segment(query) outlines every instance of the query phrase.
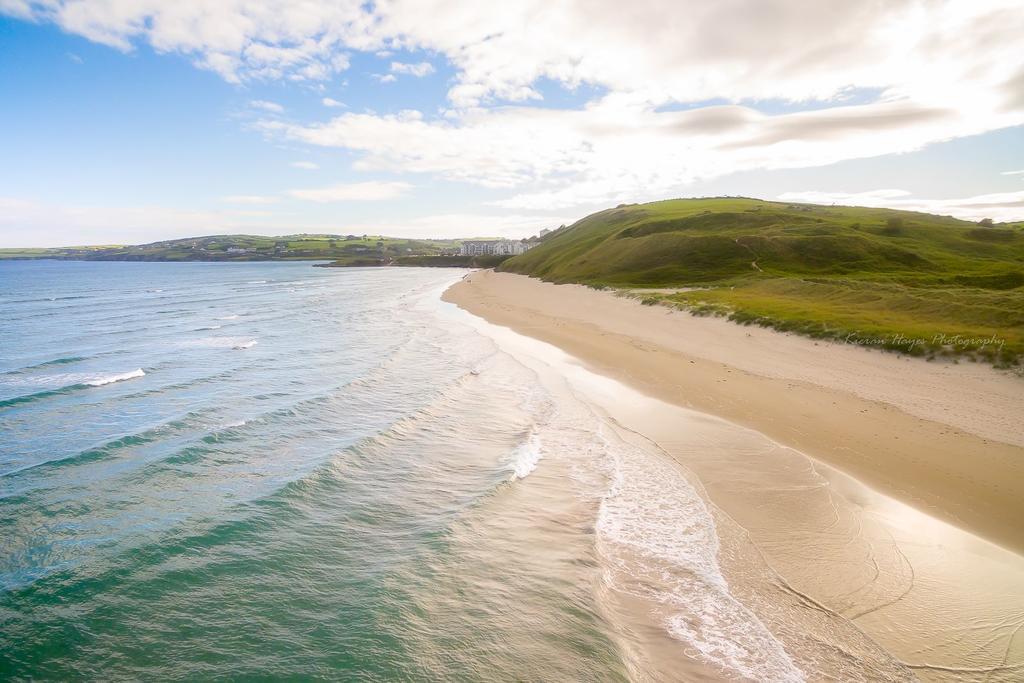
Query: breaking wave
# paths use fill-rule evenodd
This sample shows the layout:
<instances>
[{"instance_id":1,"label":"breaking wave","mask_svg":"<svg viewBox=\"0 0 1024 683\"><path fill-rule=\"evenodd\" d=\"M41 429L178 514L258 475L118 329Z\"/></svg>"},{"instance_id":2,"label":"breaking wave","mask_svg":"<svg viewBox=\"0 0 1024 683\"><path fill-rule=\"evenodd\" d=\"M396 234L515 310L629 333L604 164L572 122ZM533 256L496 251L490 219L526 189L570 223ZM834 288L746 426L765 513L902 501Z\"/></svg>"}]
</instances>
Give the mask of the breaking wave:
<instances>
[{"instance_id":1,"label":"breaking wave","mask_svg":"<svg viewBox=\"0 0 1024 683\"><path fill-rule=\"evenodd\" d=\"M718 563L719 543L713 517L699 492L688 482L678 466L665 455L629 444L603 425L597 431L606 453L610 484L601 502L597 525L600 549L612 568L609 577L613 587L653 603L669 634L696 652L700 658L734 676L791 683L806 680L782 645L755 615L732 595Z\"/></svg>"},{"instance_id":2,"label":"breaking wave","mask_svg":"<svg viewBox=\"0 0 1024 683\"><path fill-rule=\"evenodd\" d=\"M49 398L63 395L78 391L145 376L145 373L141 367L129 372L96 377L85 375L65 375L47 378L52 380L64 378L73 382L63 386L0 400L0 409L26 404Z\"/></svg>"},{"instance_id":3,"label":"breaking wave","mask_svg":"<svg viewBox=\"0 0 1024 683\"><path fill-rule=\"evenodd\" d=\"M511 463L512 472L511 479L522 479L526 477L535 470L542 457L541 444L540 439L536 432L531 432L527 440L515 448L512 454Z\"/></svg>"},{"instance_id":4,"label":"breaking wave","mask_svg":"<svg viewBox=\"0 0 1024 683\"><path fill-rule=\"evenodd\" d=\"M129 372L102 377L86 382L86 385L96 387L145 376L144 369L138 368Z\"/></svg>"}]
</instances>

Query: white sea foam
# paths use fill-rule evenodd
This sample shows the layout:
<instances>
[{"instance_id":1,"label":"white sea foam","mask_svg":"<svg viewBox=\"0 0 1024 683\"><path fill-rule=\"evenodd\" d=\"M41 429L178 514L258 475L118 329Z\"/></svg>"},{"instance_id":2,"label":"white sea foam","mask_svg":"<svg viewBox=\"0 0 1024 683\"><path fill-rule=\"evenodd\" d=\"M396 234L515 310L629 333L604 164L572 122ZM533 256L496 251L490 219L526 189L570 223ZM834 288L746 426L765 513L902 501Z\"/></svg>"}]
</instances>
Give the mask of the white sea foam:
<instances>
[{"instance_id":1,"label":"white sea foam","mask_svg":"<svg viewBox=\"0 0 1024 683\"><path fill-rule=\"evenodd\" d=\"M691 485L682 467L641 435L622 432L586 402L587 388L596 385L608 392L607 380L587 379L587 371L567 361L564 388L556 378L545 384L553 389L554 406L536 428L548 460L565 461L579 495L597 502L596 541L606 584L616 594L638 598L642 605L636 618L646 620L649 615L690 655L721 671L721 678L795 683L806 679L783 645L755 613L734 596L718 562L720 543L712 513L695 487ZM546 349L530 348L535 343L498 333L498 347L522 353L529 360L557 368L564 362ZM534 414L527 400L521 407ZM632 599L626 609L633 614Z\"/></svg>"},{"instance_id":2,"label":"white sea foam","mask_svg":"<svg viewBox=\"0 0 1024 683\"><path fill-rule=\"evenodd\" d=\"M512 453L511 464L513 472L510 479L523 479L535 470L542 457L541 442L539 437L536 432L532 432L527 440L515 448Z\"/></svg>"},{"instance_id":3,"label":"white sea foam","mask_svg":"<svg viewBox=\"0 0 1024 683\"><path fill-rule=\"evenodd\" d=\"M217 319L219 320L234 320L239 318L239 314L233 314L232 315L224 316Z\"/></svg>"},{"instance_id":4,"label":"white sea foam","mask_svg":"<svg viewBox=\"0 0 1024 683\"><path fill-rule=\"evenodd\" d=\"M98 378L85 382L87 385L96 387L117 382L145 376L146 373L140 368L129 372L113 375Z\"/></svg>"},{"instance_id":5,"label":"white sea foam","mask_svg":"<svg viewBox=\"0 0 1024 683\"><path fill-rule=\"evenodd\" d=\"M719 546L712 517L696 490L668 463L641 453L638 448L609 435L609 429L602 425L597 432L610 459L610 486L601 506L597 529L607 538L616 543L629 546L650 556L681 566L718 587L727 588L719 569L716 558Z\"/></svg>"},{"instance_id":6,"label":"white sea foam","mask_svg":"<svg viewBox=\"0 0 1024 683\"><path fill-rule=\"evenodd\" d=\"M195 331L211 331L223 328L221 325L213 325L209 326L197 327Z\"/></svg>"},{"instance_id":7,"label":"white sea foam","mask_svg":"<svg viewBox=\"0 0 1024 683\"><path fill-rule=\"evenodd\" d=\"M257 340L249 340L242 343L236 345L232 347L235 350L242 350L246 349L251 348L257 344Z\"/></svg>"},{"instance_id":8,"label":"white sea foam","mask_svg":"<svg viewBox=\"0 0 1024 683\"><path fill-rule=\"evenodd\" d=\"M658 454L627 443L603 426L597 431L608 457L610 485L601 502L597 526L601 549L612 567L610 574L612 586L656 603L665 610L665 626L670 635L688 645L705 660L734 675L750 679L792 682L805 679L782 645L753 613L733 597L717 561L719 543L712 515L703 500L674 463Z\"/></svg>"}]
</instances>

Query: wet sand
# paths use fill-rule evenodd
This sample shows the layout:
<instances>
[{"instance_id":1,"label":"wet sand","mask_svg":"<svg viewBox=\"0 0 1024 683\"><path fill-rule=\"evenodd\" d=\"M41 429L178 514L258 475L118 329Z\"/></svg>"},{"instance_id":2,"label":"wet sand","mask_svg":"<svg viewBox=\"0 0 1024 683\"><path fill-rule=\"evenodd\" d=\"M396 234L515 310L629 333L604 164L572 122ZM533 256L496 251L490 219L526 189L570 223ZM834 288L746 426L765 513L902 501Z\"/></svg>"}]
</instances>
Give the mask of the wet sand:
<instances>
[{"instance_id":1,"label":"wet sand","mask_svg":"<svg viewBox=\"0 0 1024 683\"><path fill-rule=\"evenodd\" d=\"M801 338L655 308L582 287L550 285L519 276L483 271L450 288L444 298L491 322L562 348L583 365L615 382L585 388L590 401L619 426L625 436L650 441L686 469L710 503L722 544L718 557L732 591L803 664L828 660L820 671L844 678L901 678L900 671L927 680L1017 680L1024 675L1024 593L1024 491L1024 417L1019 399L1024 382L981 366L933 364L855 348L825 345ZM857 652L848 671L834 669L844 647ZM647 650L672 652L671 643L656 643ZM902 664L893 670L883 652Z\"/></svg>"}]
</instances>

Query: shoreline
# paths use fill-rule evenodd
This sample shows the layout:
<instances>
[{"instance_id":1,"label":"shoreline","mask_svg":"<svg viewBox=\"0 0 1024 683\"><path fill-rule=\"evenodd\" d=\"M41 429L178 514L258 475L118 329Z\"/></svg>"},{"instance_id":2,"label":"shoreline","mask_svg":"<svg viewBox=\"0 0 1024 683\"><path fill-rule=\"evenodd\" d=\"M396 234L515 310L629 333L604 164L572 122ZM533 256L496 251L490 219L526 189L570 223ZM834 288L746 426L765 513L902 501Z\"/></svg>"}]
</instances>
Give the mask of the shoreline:
<instances>
[{"instance_id":1,"label":"shoreline","mask_svg":"<svg viewBox=\"0 0 1024 683\"><path fill-rule=\"evenodd\" d=\"M1024 550L1024 465L1024 381L980 365L934 363L853 347L842 347L782 333L640 304L634 300L576 285L555 285L516 274L475 271L447 290L442 298L488 321L560 347L599 372L660 400L721 418L756 431L840 470L882 493L1018 553Z\"/></svg>"},{"instance_id":2,"label":"shoreline","mask_svg":"<svg viewBox=\"0 0 1024 683\"><path fill-rule=\"evenodd\" d=\"M526 351L527 356L562 358L545 366L571 384L624 435L634 434L680 466L711 507L721 545L718 557L732 593L766 624L790 654L806 661L830 660L835 649L857 651L855 672L879 680L963 681L983 673L992 681L1012 681L1024 668L1024 623L1013 607L1024 601L1024 557L1014 547L1013 518L983 528L1002 532L1009 541L1000 545L976 534L978 530L920 503L924 496L898 477L913 476L913 466L893 467L874 480L863 469L880 461L850 459L849 442L891 434L896 445L919 443L912 437L948 440L939 453L951 458L962 443L994 444L1000 453L1020 454L1021 447L996 441L944 423L915 416L890 402L873 401L842 391L842 377L826 377L831 387L791 377L796 369L776 363L771 377L676 349L666 349L651 339L659 333L689 333L690 343L722 322L729 339L706 353L712 356L753 343L748 362L763 339L752 340L739 325L644 306L635 301L576 286L553 285L516 275L476 271L446 290L441 298L475 318L503 349L513 352L527 341L549 352ZM678 659L678 644L653 636L641 648L666 663ZM778 404L767 420L735 420L765 403L745 400L752 391ZM1015 441L1012 420L1003 424L991 414L978 430ZM853 358L864 367L908 362L857 348ZM932 494L953 492L959 478L940 468L943 478L926 481ZM827 434L841 444L822 458L810 447ZM650 618L652 605L644 603L625 610L637 625ZM814 341L762 330L796 349ZM994 476L1010 476L997 467L976 472L979 481L995 485ZM837 412L834 420L815 420L800 411ZM849 411L864 402L874 406L875 415ZM999 498L982 511L998 513L1005 501ZM935 364L917 360L910 368L931 370ZM804 372L824 371L806 358ZM899 434L909 423L918 425L918 433ZM626 324L632 335L608 328Z\"/></svg>"}]
</instances>

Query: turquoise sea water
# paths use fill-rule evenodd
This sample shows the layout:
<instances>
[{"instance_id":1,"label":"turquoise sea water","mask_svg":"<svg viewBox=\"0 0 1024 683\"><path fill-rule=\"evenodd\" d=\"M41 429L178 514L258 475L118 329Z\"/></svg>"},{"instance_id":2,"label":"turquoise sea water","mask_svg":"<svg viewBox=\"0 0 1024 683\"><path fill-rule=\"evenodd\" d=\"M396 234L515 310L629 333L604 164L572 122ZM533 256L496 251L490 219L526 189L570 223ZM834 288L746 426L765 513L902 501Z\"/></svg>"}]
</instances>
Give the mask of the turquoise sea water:
<instances>
[{"instance_id":1,"label":"turquoise sea water","mask_svg":"<svg viewBox=\"0 0 1024 683\"><path fill-rule=\"evenodd\" d=\"M625 663L590 593L599 572L586 538L586 514L575 529L516 486L537 464L530 434L548 405L527 370L499 353L494 343L440 311L439 292L462 273L448 270L312 268L309 263L208 264L16 262L0 264L0 590L0 679L176 679L317 677L350 680L617 680L627 677ZM553 508L570 504L553 493Z\"/></svg>"}]
</instances>

